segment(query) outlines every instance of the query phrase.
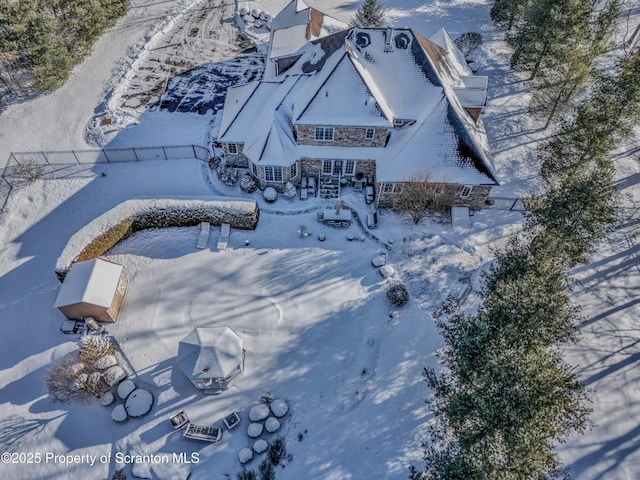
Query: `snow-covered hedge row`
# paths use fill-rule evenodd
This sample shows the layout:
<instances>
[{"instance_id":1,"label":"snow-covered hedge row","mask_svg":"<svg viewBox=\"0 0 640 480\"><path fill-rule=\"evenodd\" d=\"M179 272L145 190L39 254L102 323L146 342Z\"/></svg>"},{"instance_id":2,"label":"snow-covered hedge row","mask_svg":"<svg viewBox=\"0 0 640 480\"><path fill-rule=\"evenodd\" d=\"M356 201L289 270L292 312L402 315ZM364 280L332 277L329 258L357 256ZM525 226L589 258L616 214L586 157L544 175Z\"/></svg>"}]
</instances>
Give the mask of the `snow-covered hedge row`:
<instances>
[{"instance_id":1,"label":"snow-covered hedge row","mask_svg":"<svg viewBox=\"0 0 640 480\"><path fill-rule=\"evenodd\" d=\"M80 262L99 257L120 241L140 230L158 228L194 226L203 221L207 221L214 225L229 223L233 228L249 230L256 228L259 212L256 202L251 200L221 197L195 197L193 198L165 199L133 199L124 202L92 221L72 236L56 263L56 274L62 282L73 261Z\"/></svg>"}]
</instances>

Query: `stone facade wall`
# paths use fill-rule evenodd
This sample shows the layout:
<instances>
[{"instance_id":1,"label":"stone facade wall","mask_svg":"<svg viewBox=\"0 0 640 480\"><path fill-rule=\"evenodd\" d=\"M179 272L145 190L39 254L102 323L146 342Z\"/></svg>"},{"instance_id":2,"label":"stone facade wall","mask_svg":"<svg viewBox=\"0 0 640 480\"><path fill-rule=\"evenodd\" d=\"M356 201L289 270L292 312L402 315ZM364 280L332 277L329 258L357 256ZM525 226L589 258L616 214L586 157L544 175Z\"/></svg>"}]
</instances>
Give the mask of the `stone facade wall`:
<instances>
[{"instance_id":1,"label":"stone facade wall","mask_svg":"<svg viewBox=\"0 0 640 480\"><path fill-rule=\"evenodd\" d=\"M224 151L225 157L225 161L227 165L237 168L248 168L248 158L242 153L243 151L244 144L240 143L235 143L237 149L237 153L233 154L229 152L229 143L224 143L222 144Z\"/></svg>"},{"instance_id":2,"label":"stone facade wall","mask_svg":"<svg viewBox=\"0 0 640 480\"><path fill-rule=\"evenodd\" d=\"M323 159L315 159L303 158L300 162L300 167L302 174L308 177L317 177L322 174ZM364 181L369 177L375 178L376 168L375 160L355 160L355 168L353 177L355 178L361 172ZM300 184L300 178L298 178L296 184Z\"/></svg>"},{"instance_id":3,"label":"stone facade wall","mask_svg":"<svg viewBox=\"0 0 640 480\"><path fill-rule=\"evenodd\" d=\"M297 143L301 145L330 146L346 146L369 147L384 147L387 141L388 129L376 126L373 139L366 139L366 131L368 127L352 127L325 125L323 127L334 127L334 137L333 141L319 141L315 139L315 125L297 125L295 128Z\"/></svg>"},{"instance_id":4,"label":"stone facade wall","mask_svg":"<svg viewBox=\"0 0 640 480\"><path fill-rule=\"evenodd\" d=\"M277 191L282 192L284 191L284 185L289 181L291 181L291 167L281 167L282 169L283 180L280 182L267 181L265 178L265 170L264 166L260 166L256 166L257 173L258 187L262 190L269 186L274 187ZM291 182L295 184L300 184L301 175L300 172L300 165L298 161L298 168L297 177Z\"/></svg>"},{"instance_id":5,"label":"stone facade wall","mask_svg":"<svg viewBox=\"0 0 640 480\"><path fill-rule=\"evenodd\" d=\"M459 184L445 184L445 196L449 199L448 206L457 206L468 207L472 209L479 210L483 208L486 200L491 190L492 186L482 185L474 185L468 198L463 198L460 196L465 185ZM376 187L379 194L378 206L381 208L390 208L393 203L393 199L397 194L383 192L383 184L378 183Z\"/></svg>"}]
</instances>

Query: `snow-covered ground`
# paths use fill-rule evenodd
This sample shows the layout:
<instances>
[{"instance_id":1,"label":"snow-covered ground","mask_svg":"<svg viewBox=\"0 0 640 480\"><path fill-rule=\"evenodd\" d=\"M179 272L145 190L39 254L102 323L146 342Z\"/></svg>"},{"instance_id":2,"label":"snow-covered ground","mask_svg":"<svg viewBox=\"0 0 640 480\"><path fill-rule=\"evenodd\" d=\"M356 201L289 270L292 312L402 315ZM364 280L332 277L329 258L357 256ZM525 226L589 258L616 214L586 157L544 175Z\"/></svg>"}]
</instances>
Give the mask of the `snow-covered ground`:
<instances>
[{"instance_id":1,"label":"snow-covered ground","mask_svg":"<svg viewBox=\"0 0 640 480\"><path fill-rule=\"evenodd\" d=\"M429 394L419 376L423 367L435 365L435 351L441 343L430 316L460 277L469 276L477 289L479 274L491 259L491 250L520 227L520 213L492 210L476 213L470 226L410 225L390 213L381 216L375 239L348 241L347 235L364 236L356 225L344 230L328 229L315 221L318 200L265 202L257 195L262 211L256 232L232 231L229 251L219 252L214 248L219 229L213 228L209 249L196 250L197 227L140 233L114 248L109 257L122 263L131 282L120 320L109 328L129 359L138 384L153 392L156 402L149 416L119 425L110 420L110 409L98 404L55 404L47 395L43 379L52 361L75 350L74 338L60 334L61 315L51 308L60 286L54 275L55 262L71 236L92 220L128 198L240 194L239 189L220 185L201 161L182 161L90 166L61 170L54 180L40 180L13 192L0 222L0 436L0 452L98 455L97 464L78 463L0 464L0 477L14 479L109 478L117 464L98 460L101 455L121 453L198 453L199 463L176 462L135 468L153 478L233 478L240 469L238 450L251 445L246 435L248 409L267 391L290 402L291 410L282 430L294 459L278 472L278 479L405 478L408 463L420 464L420 448L430 416L423 399ZM207 143L213 113L172 113L144 107L155 102L151 97L137 103L145 89L170 78L172 74L146 79L140 76L151 63L170 64L180 51L175 44L185 42L188 62L216 63L227 61L245 47L230 24L232 9L205 0L133 0L129 14L98 41L93 53L62 88L46 96L11 106L0 115L0 159L7 158L10 151L85 148L95 143L112 146ZM640 199L638 149L632 143L616 160L626 210L622 225L610 235L588 266L577 269L575 299L585 314L581 343L566 352L593 392L594 429L559 447L575 478L635 479L640 468L640 432L634 420L640 413L639 333L636 319L640 317L638 227ZM504 184L493 195L513 198L536 188L537 165L531 151L546 134L526 112L527 94L519 77L508 70L508 51L489 21L487 0L432 1L386 0L391 20L428 35L443 26L455 37L466 31L481 31L486 43L478 56L479 72L490 76L490 99L484 118L492 144L497 171ZM247 370L237 386L217 397L202 397L173 366L178 341L195 325L231 325L247 343ZM184 408L193 421L210 424L236 409L243 421L216 446L188 442L172 431L167 417ZM369 263L382 249L408 288L413 299L391 319L384 295L388 282ZM347 22L357 3L319 0L308 3ZM347 192L345 202L364 213L367 207L359 197ZM275 13L287 0L261 0L262 9ZM99 127L95 121L109 114L115 126ZM299 224L313 232L308 238L298 238ZM209 57L203 52L214 44L220 48ZM631 18L637 23L640 13L635 9ZM473 308L473 294L465 305Z\"/></svg>"}]
</instances>

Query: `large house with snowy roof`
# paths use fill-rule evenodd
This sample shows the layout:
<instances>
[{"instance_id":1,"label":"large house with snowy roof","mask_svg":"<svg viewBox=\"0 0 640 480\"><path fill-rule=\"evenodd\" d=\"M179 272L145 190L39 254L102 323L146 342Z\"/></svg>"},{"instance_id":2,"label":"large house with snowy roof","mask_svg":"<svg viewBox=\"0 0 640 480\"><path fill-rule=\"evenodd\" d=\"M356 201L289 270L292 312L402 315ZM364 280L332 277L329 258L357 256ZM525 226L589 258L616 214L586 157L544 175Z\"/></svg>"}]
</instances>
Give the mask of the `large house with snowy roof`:
<instances>
[{"instance_id":1,"label":"large house with snowy roof","mask_svg":"<svg viewBox=\"0 0 640 480\"><path fill-rule=\"evenodd\" d=\"M217 141L223 146L227 163L248 169L257 179L261 188L272 186L282 191L287 181L299 186L303 177L314 177L322 184L348 184L365 179L376 186L376 205L388 207L407 182L428 180L445 195L450 206L482 207L492 187L499 182L490 158L486 134L480 116L486 101L487 77L474 76L448 34L443 29L428 39L409 28L351 28L306 43L299 49L280 58L276 75L228 89Z\"/></svg>"}]
</instances>

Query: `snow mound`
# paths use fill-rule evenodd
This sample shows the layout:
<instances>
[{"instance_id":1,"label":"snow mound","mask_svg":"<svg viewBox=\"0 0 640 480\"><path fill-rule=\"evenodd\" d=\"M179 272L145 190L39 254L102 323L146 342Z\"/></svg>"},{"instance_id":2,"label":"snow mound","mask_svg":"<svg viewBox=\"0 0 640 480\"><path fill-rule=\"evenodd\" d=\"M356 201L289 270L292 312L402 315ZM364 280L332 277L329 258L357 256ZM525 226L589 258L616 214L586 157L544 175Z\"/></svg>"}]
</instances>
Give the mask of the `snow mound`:
<instances>
[{"instance_id":1,"label":"snow mound","mask_svg":"<svg viewBox=\"0 0 640 480\"><path fill-rule=\"evenodd\" d=\"M253 458L253 452L251 448L245 447L240 450L238 454L238 458L241 464L245 464L252 460Z\"/></svg>"},{"instance_id":2,"label":"snow mound","mask_svg":"<svg viewBox=\"0 0 640 480\"><path fill-rule=\"evenodd\" d=\"M395 271L393 267L389 265L385 265L380 268L380 272L383 277L387 278L391 276L395 273Z\"/></svg>"},{"instance_id":3,"label":"snow mound","mask_svg":"<svg viewBox=\"0 0 640 480\"><path fill-rule=\"evenodd\" d=\"M102 396L100 401L102 406L107 406L111 405L114 401L115 399L114 395L110 392L107 392Z\"/></svg>"},{"instance_id":4,"label":"snow mound","mask_svg":"<svg viewBox=\"0 0 640 480\"><path fill-rule=\"evenodd\" d=\"M297 193L295 187L291 182L287 182L285 185L285 190L283 194L285 197L290 199L295 198Z\"/></svg>"},{"instance_id":5,"label":"snow mound","mask_svg":"<svg viewBox=\"0 0 640 480\"><path fill-rule=\"evenodd\" d=\"M127 412L125 408L122 404L119 404L112 410L111 415L112 420L116 422L123 422L128 419L127 418Z\"/></svg>"},{"instance_id":6,"label":"snow mound","mask_svg":"<svg viewBox=\"0 0 640 480\"><path fill-rule=\"evenodd\" d=\"M252 438L256 438L260 436L262 433L263 429L263 425L259 423L251 423L248 428L247 433L248 436Z\"/></svg>"},{"instance_id":7,"label":"snow mound","mask_svg":"<svg viewBox=\"0 0 640 480\"><path fill-rule=\"evenodd\" d=\"M285 416L287 413L289 408L287 402L282 399L276 399L270 404L270 408L273 414L274 415L279 418Z\"/></svg>"},{"instance_id":8,"label":"snow mound","mask_svg":"<svg viewBox=\"0 0 640 480\"><path fill-rule=\"evenodd\" d=\"M110 367L114 366L118 364L116 357L113 355L105 355L94 362L94 368L100 370L104 370Z\"/></svg>"},{"instance_id":9,"label":"snow mound","mask_svg":"<svg viewBox=\"0 0 640 480\"><path fill-rule=\"evenodd\" d=\"M381 256L375 256L371 261L372 265L375 267L381 267L385 265L386 263L386 258L385 258Z\"/></svg>"},{"instance_id":10,"label":"snow mound","mask_svg":"<svg viewBox=\"0 0 640 480\"><path fill-rule=\"evenodd\" d=\"M105 382L108 386L113 386L118 383L122 380L126 378L126 374L123 369L119 366L112 366L105 371L102 375Z\"/></svg>"},{"instance_id":11,"label":"snow mound","mask_svg":"<svg viewBox=\"0 0 640 480\"><path fill-rule=\"evenodd\" d=\"M269 417L265 423L265 428L267 432L272 433L273 433L279 430L281 425L279 420L273 417Z\"/></svg>"},{"instance_id":12,"label":"snow mound","mask_svg":"<svg viewBox=\"0 0 640 480\"><path fill-rule=\"evenodd\" d=\"M126 400L129 395L136 389L134 382L130 380L126 380L118 385L117 391L118 395L122 400Z\"/></svg>"},{"instance_id":13,"label":"snow mound","mask_svg":"<svg viewBox=\"0 0 640 480\"><path fill-rule=\"evenodd\" d=\"M274 202L277 198L277 192L275 188L271 187L266 187L263 193L263 195L264 199L268 202Z\"/></svg>"},{"instance_id":14,"label":"snow mound","mask_svg":"<svg viewBox=\"0 0 640 480\"><path fill-rule=\"evenodd\" d=\"M255 441L253 445L253 450L258 454L265 452L268 446L267 442L264 440L260 439L256 441Z\"/></svg>"},{"instance_id":15,"label":"snow mound","mask_svg":"<svg viewBox=\"0 0 640 480\"><path fill-rule=\"evenodd\" d=\"M270 410L268 405L264 404L259 404L252 407L249 413L249 417L250 421L254 422L263 420L269 416Z\"/></svg>"},{"instance_id":16,"label":"snow mound","mask_svg":"<svg viewBox=\"0 0 640 480\"><path fill-rule=\"evenodd\" d=\"M135 389L128 397L126 401L126 410L131 417L139 417L144 415L150 411L153 403L153 397L151 393L143 389Z\"/></svg>"}]
</instances>

